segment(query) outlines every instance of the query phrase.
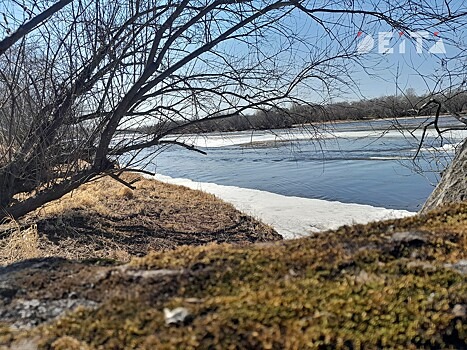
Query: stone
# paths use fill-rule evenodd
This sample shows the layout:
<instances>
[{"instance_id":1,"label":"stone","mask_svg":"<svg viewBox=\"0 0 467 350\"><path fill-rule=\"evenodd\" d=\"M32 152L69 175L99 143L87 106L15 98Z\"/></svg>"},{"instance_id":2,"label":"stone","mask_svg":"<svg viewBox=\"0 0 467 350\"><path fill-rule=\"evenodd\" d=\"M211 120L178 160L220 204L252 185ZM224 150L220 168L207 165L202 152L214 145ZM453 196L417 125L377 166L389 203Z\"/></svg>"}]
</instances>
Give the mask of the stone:
<instances>
[{"instance_id":1,"label":"stone","mask_svg":"<svg viewBox=\"0 0 467 350\"><path fill-rule=\"evenodd\" d=\"M452 162L444 172L440 181L433 192L426 201L420 212L423 214L440 206L446 204L467 201L467 138L457 150L456 154Z\"/></svg>"},{"instance_id":2,"label":"stone","mask_svg":"<svg viewBox=\"0 0 467 350\"><path fill-rule=\"evenodd\" d=\"M420 268L426 271L432 271L436 270L436 267L432 264L426 261L425 261L415 260L417 261L412 261L407 264L407 266L409 269L416 268Z\"/></svg>"},{"instance_id":3,"label":"stone","mask_svg":"<svg viewBox=\"0 0 467 350\"><path fill-rule=\"evenodd\" d=\"M163 309L165 320L165 321L167 325L176 324L182 323L186 321L190 314L188 310L186 308L182 307L178 307L176 308L171 310L167 308Z\"/></svg>"},{"instance_id":4,"label":"stone","mask_svg":"<svg viewBox=\"0 0 467 350\"><path fill-rule=\"evenodd\" d=\"M460 260L456 262L451 264L446 264L444 265L445 267L453 269L460 273L464 275L467 275L467 260Z\"/></svg>"},{"instance_id":5,"label":"stone","mask_svg":"<svg viewBox=\"0 0 467 350\"><path fill-rule=\"evenodd\" d=\"M465 305L457 304L453 307L452 312L452 313L455 317L464 318L465 318L467 314L466 306Z\"/></svg>"},{"instance_id":6,"label":"stone","mask_svg":"<svg viewBox=\"0 0 467 350\"><path fill-rule=\"evenodd\" d=\"M392 242L403 243L408 243L412 244L417 243L425 243L427 240L427 234L423 232L413 231L406 231L402 232L397 232L392 235L390 239Z\"/></svg>"},{"instance_id":7,"label":"stone","mask_svg":"<svg viewBox=\"0 0 467 350\"><path fill-rule=\"evenodd\" d=\"M10 299L14 297L17 294L18 290L19 289L11 288L1 288L0 286L0 299Z\"/></svg>"}]
</instances>

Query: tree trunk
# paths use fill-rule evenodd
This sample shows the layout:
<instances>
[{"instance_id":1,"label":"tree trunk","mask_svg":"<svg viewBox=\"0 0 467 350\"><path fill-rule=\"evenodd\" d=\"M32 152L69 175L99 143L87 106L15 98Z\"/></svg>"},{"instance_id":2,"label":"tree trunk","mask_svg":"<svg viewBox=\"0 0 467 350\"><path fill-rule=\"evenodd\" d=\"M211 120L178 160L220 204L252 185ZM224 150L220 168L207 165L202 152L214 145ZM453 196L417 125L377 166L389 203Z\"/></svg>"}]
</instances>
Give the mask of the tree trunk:
<instances>
[{"instance_id":1,"label":"tree trunk","mask_svg":"<svg viewBox=\"0 0 467 350\"><path fill-rule=\"evenodd\" d=\"M92 169L79 172L69 179L50 187L45 191L39 193L34 196L3 209L0 213L0 220L7 216L17 219L51 201L56 200L76 189L81 185L90 181L103 172Z\"/></svg>"},{"instance_id":2,"label":"tree trunk","mask_svg":"<svg viewBox=\"0 0 467 350\"><path fill-rule=\"evenodd\" d=\"M452 162L445 171L440 181L425 203L420 212L425 213L444 204L467 201L467 138L457 152Z\"/></svg>"}]
</instances>

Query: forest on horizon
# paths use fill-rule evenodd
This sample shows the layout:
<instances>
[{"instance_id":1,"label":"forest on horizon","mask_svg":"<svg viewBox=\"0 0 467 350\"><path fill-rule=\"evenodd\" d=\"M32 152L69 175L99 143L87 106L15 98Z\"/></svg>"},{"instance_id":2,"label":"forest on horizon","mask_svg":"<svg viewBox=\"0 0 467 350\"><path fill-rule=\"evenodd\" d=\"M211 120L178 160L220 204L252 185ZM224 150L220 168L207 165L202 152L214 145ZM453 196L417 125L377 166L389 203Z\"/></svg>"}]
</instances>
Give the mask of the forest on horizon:
<instances>
[{"instance_id":1,"label":"forest on horizon","mask_svg":"<svg viewBox=\"0 0 467 350\"><path fill-rule=\"evenodd\" d=\"M347 102L337 102L324 105L319 105L296 103L287 108L268 108L258 109L255 113L245 114L219 115L217 119L201 120L196 123L184 120L172 120L149 126L144 126L132 131L136 131L149 134L163 130L176 130L176 133L193 133L220 132L290 128L297 125L339 121L352 121L406 117L411 116L428 116L435 115L437 106L432 104L423 109L424 104L432 99L443 101L440 114L461 113L467 109L467 91L458 91L448 94L427 94L417 95L413 89L408 89L405 93L397 96L393 95Z\"/></svg>"}]
</instances>

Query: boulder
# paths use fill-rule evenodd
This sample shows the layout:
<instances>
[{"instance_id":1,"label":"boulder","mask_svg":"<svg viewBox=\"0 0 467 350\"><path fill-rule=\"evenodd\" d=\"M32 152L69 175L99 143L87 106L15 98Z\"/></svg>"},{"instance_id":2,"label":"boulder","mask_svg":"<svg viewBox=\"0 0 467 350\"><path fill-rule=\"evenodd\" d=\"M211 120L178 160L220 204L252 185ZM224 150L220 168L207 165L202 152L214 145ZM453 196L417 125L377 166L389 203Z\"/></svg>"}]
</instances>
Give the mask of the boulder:
<instances>
[{"instance_id":1,"label":"boulder","mask_svg":"<svg viewBox=\"0 0 467 350\"><path fill-rule=\"evenodd\" d=\"M467 138L458 149L452 162L445 171L440 181L421 209L420 213L424 214L442 205L459 202L467 201Z\"/></svg>"}]
</instances>

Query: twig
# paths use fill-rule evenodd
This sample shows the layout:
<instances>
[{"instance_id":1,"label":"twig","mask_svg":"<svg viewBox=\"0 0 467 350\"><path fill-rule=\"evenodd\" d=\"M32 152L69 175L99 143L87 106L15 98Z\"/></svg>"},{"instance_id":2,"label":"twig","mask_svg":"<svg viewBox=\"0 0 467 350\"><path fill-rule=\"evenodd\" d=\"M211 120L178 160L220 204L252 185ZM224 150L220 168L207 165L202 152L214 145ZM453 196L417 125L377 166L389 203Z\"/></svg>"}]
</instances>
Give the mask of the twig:
<instances>
[{"instance_id":1,"label":"twig","mask_svg":"<svg viewBox=\"0 0 467 350\"><path fill-rule=\"evenodd\" d=\"M207 155L207 152L201 150L197 148L192 145L191 146L186 144L182 142L176 141L162 140L158 142L161 144L172 144L180 146L185 148L189 150L195 151L204 155Z\"/></svg>"},{"instance_id":2,"label":"twig","mask_svg":"<svg viewBox=\"0 0 467 350\"><path fill-rule=\"evenodd\" d=\"M110 173L108 175L113 179L124 185L132 190L134 190L137 188L134 186L132 186L132 184L127 182L118 176L114 174Z\"/></svg>"}]
</instances>

